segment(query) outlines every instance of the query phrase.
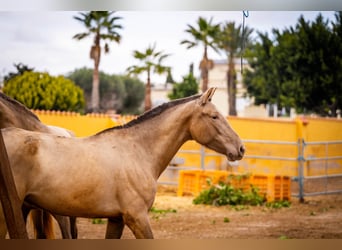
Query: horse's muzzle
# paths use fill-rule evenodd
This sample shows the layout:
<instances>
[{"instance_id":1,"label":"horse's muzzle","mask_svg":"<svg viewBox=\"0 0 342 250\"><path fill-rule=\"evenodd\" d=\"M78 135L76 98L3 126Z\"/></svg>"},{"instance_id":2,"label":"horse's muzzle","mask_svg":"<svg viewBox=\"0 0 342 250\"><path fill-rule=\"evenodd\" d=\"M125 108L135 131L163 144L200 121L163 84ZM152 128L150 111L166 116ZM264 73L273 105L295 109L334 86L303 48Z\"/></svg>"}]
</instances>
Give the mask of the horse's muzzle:
<instances>
[{"instance_id":1,"label":"horse's muzzle","mask_svg":"<svg viewBox=\"0 0 342 250\"><path fill-rule=\"evenodd\" d=\"M244 145L241 145L237 151L237 152L238 153L234 154L230 152L227 155L228 160L231 161L241 160L243 157L245 152L245 148Z\"/></svg>"}]
</instances>

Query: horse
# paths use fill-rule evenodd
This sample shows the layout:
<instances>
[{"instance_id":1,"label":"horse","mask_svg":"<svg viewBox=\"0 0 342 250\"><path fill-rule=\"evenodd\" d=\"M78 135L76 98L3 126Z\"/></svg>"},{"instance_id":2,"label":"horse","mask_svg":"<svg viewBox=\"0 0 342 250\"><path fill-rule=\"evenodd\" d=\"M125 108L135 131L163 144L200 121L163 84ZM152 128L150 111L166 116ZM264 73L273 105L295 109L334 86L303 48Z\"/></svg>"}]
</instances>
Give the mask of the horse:
<instances>
[{"instance_id":1,"label":"horse","mask_svg":"<svg viewBox=\"0 0 342 250\"><path fill-rule=\"evenodd\" d=\"M19 102L0 92L0 128L15 127L26 129L26 130L37 131L54 134L67 137L74 136L73 132L59 127L44 125L35 114ZM26 222L29 213L31 210L31 216L33 220L35 228L35 234L37 238L54 238L52 227L52 219L51 214L40 209L36 209L26 202L23 207L23 213ZM76 222L75 218L69 218L57 215L53 215L59 224L63 238L77 238L77 233ZM6 234L7 228L3 226L0 230L0 238L4 238Z\"/></svg>"},{"instance_id":2,"label":"horse","mask_svg":"<svg viewBox=\"0 0 342 250\"><path fill-rule=\"evenodd\" d=\"M136 238L154 238L149 219L149 211L153 204L157 188L157 180L182 145L189 140L193 140L217 152L226 155L229 161L241 160L244 154L245 148L236 132L231 128L227 120L218 111L211 100L216 88L210 88L205 93L167 102L146 112L130 122L123 125L110 128L93 135L85 137L63 137L50 134L23 130L18 128L8 128L2 129L3 136L19 197L21 201L26 200L38 207L53 213L67 216L91 218L108 218L106 238L121 238L124 226L128 226Z\"/></svg>"}]
</instances>

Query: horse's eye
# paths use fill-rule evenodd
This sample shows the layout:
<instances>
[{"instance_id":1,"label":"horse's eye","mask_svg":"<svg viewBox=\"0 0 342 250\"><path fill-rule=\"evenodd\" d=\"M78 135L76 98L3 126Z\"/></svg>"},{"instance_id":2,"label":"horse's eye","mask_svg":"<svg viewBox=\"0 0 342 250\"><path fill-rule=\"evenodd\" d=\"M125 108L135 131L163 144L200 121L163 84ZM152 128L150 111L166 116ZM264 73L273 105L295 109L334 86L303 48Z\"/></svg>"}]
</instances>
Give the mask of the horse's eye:
<instances>
[{"instance_id":1,"label":"horse's eye","mask_svg":"<svg viewBox=\"0 0 342 250\"><path fill-rule=\"evenodd\" d=\"M212 118L213 119L217 119L219 117L217 115L213 115Z\"/></svg>"}]
</instances>

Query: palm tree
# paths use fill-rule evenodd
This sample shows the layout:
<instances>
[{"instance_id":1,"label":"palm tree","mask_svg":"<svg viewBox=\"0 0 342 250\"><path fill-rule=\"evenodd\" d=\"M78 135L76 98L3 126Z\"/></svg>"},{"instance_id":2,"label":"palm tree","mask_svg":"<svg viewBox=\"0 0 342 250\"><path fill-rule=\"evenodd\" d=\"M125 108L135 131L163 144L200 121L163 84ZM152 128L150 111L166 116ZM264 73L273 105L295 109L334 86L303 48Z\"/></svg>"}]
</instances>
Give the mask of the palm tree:
<instances>
[{"instance_id":1,"label":"palm tree","mask_svg":"<svg viewBox=\"0 0 342 250\"><path fill-rule=\"evenodd\" d=\"M88 31L81 33L79 33L73 36L74 39L81 40L91 35L94 35L94 41L90 51L90 58L94 60L93 82L92 87L91 104L91 108L92 112L99 112L99 102L100 98L99 91L99 66L101 55L101 41L104 40L114 41L119 43L121 39L121 35L117 31L118 29L122 29L122 25L117 24L117 22L121 17L114 16L114 11L91 11L85 13L79 12L80 16L74 16L75 19L83 23ZM109 46L107 41L104 46L104 52L107 53L109 52Z\"/></svg>"},{"instance_id":2,"label":"palm tree","mask_svg":"<svg viewBox=\"0 0 342 250\"><path fill-rule=\"evenodd\" d=\"M217 51L215 40L220 30L220 24L212 24L212 18L208 21L204 18L200 17L197 21L198 28L197 29L191 25L188 24L188 29L184 30L192 36L193 40L185 40L181 41L181 44L186 44L188 49L198 46L199 44L203 44L204 48L204 54L199 67L201 72L201 76L203 81L202 92L205 92L208 88L208 71L214 67L213 61L208 58L208 47L210 47L216 51Z\"/></svg>"},{"instance_id":3,"label":"palm tree","mask_svg":"<svg viewBox=\"0 0 342 250\"><path fill-rule=\"evenodd\" d=\"M133 53L134 58L138 59L141 63L141 65L134 65L127 68L128 73L137 75L146 72L147 74L147 81L145 89L145 111L152 109L151 94L151 73L153 72L159 74L166 73L170 71L170 67L162 65L164 59L168 57L170 54L165 54L161 51L156 51L156 47L155 43L152 47L151 44L144 52L140 52L136 50Z\"/></svg>"},{"instance_id":4,"label":"palm tree","mask_svg":"<svg viewBox=\"0 0 342 250\"><path fill-rule=\"evenodd\" d=\"M254 31L246 26L242 31L242 25L235 26L235 22L228 22L222 25L220 34L217 40L218 46L225 51L227 58L228 67L227 72L227 83L228 99L229 115L237 116L236 105L236 73L234 65L234 59L241 55L243 51L243 43L247 48L251 42L251 33Z\"/></svg>"}]
</instances>

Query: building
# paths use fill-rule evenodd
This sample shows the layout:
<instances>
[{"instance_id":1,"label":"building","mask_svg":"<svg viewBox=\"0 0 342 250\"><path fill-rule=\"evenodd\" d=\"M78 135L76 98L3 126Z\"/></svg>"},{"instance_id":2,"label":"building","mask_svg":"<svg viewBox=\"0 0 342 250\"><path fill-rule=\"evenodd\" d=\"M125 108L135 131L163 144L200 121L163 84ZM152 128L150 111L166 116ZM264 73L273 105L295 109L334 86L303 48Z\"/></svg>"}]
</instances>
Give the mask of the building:
<instances>
[{"instance_id":1,"label":"building","mask_svg":"<svg viewBox=\"0 0 342 250\"><path fill-rule=\"evenodd\" d=\"M227 80L227 76L228 64L227 60L214 60L214 66L209 72L209 82L208 87L217 87L216 91L212 101L217 107L220 112L224 115L228 115L228 101ZM242 71L241 67L246 68L249 66L246 60L243 60L241 66L241 58L236 58L234 62L236 74L237 85L236 102L236 106L238 115L243 117L247 116L260 117L266 117L266 109L261 106L257 106L253 105L253 100L248 97L244 97L247 91L243 84L242 79Z\"/></svg>"},{"instance_id":2,"label":"building","mask_svg":"<svg viewBox=\"0 0 342 250\"><path fill-rule=\"evenodd\" d=\"M228 115L228 103L227 78L227 71L228 65L227 60L214 60L214 66L209 72L209 82L208 87L215 87L217 88L212 100L221 114ZM255 106L253 103L253 99L245 96L247 91L243 84L242 80L241 65L241 59L236 57L235 63L235 67L237 84L236 105L238 116L243 117L267 117L267 112L265 106ZM153 107L165 102L169 101L167 94L173 89L171 84L159 84L153 85L151 94ZM242 68L247 68L248 64L246 60L243 60ZM201 79L199 79L200 85L202 85ZM201 89L201 86L198 88Z\"/></svg>"}]
</instances>

